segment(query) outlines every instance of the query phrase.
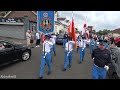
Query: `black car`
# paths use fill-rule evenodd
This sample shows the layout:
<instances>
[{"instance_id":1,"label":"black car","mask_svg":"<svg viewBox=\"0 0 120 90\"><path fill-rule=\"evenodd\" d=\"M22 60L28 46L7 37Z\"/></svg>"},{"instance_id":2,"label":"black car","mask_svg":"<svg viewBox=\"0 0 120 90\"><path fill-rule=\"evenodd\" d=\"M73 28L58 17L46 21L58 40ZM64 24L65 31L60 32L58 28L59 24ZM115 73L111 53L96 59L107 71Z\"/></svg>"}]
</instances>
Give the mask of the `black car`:
<instances>
[{"instance_id":1,"label":"black car","mask_svg":"<svg viewBox=\"0 0 120 90\"><path fill-rule=\"evenodd\" d=\"M6 62L17 60L21 60L26 61L30 59L31 53L31 49L26 47L27 46L12 43L12 42L7 41L3 40L0 40L0 45L3 45L5 47L1 49L0 50L0 64L2 64Z\"/></svg>"},{"instance_id":2,"label":"black car","mask_svg":"<svg viewBox=\"0 0 120 90\"><path fill-rule=\"evenodd\" d=\"M56 44L62 44L64 39L64 35L59 34L59 35L56 36Z\"/></svg>"}]
</instances>

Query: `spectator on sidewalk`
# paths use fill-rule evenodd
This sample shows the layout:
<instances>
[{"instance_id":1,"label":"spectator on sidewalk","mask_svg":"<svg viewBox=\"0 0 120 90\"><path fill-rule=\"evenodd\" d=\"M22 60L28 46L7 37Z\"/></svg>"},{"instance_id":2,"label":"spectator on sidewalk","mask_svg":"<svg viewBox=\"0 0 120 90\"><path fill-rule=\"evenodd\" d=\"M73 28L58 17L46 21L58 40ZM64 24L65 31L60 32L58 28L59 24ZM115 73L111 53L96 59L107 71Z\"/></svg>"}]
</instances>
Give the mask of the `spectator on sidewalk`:
<instances>
[{"instance_id":1,"label":"spectator on sidewalk","mask_svg":"<svg viewBox=\"0 0 120 90\"><path fill-rule=\"evenodd\" d=\"M28 48L30 45L30 41L32 36L31 37L30 30L27 30L26 35L27 44Z\"/></svg>"},{"instance_id":2,"label":"spectator on sidewalk","mask_svg":"<svg viewBox=\"0 0 120 90\"><path fill-rule=\"evenodd\" d=\"M40 34L37 30L36 35L36 47L39 47L40 45Z\"/></svg>"},{"instance_id":3,"label":"spectator on sidewalk","mask_svg":"<svg viewBox=\"0 0 120 90\"><path fill-rule=\"evenodd\" d=\"M35 48L33 47L34 45L34 35L32 31L30 31L31 36L30 40L30 44L31 48Z\"/></svg>"}]
</instances>

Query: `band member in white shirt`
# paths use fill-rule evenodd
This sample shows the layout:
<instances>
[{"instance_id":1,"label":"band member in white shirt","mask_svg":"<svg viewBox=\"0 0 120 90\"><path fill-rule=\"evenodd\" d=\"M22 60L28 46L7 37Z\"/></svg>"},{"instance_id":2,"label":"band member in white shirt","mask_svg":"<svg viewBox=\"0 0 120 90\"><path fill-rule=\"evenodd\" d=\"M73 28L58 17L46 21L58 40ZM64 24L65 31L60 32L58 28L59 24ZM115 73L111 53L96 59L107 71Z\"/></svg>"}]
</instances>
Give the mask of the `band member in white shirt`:
<instances>
[{"instance_id":1,"label":"band member in white shirt","mask_svg":"<svg viewBox=\"0 0 120 90\"><path fill-rule=\"evenodd\" d=\"M80 60L79 64L83 62L82 61L84 60L84 58L86 51L86 45L87 41L86 41L85 37L82 37L82 38L79 44L80 50Z\"/></svg>"},{"instance_id":2,"label":"band member in white shirt","mask_svg":"<svg viewBox=\"0 0 120 90\"><path fill-rule=\"evenodd\" d=\"M56 35L54 33L50 36L53 37L49 39L53 42L53 49L52 47L55 57L56 55Z\"/></svg>"},{"instance_id":3,"label":"band member in white shirt","mask_svg":"<svg viewBox=\"0 0 120 90\"><path fill-rule=\"evenodd\" d=\"M52 74L51 73L51 66L52 68L51 57L52 57L51 54L52 56L51 51L51 46L53 46L53 44L50 40L50 38L47 34L45 37L45 40L43 44L43 51L41 59L40 72L40 77L38 78L42 79L43 77L45 65L46 63L48 66L48 75Z\"/></svg>"},{"instance_id":4,"label":"band member in white shirt","mask_svg":"<svg viewBox=\"0 0 120 90\"><path fill-rule=\"evenodd\" d=\"M64 67L63 71L66 71L69 64L69 68L70 68L72 64L73 52L73 45L75 44L74 40L73 42L71 37L70 37L68 42L65 44L65 48L64 59Z\"/></svg>"}]
</instances>

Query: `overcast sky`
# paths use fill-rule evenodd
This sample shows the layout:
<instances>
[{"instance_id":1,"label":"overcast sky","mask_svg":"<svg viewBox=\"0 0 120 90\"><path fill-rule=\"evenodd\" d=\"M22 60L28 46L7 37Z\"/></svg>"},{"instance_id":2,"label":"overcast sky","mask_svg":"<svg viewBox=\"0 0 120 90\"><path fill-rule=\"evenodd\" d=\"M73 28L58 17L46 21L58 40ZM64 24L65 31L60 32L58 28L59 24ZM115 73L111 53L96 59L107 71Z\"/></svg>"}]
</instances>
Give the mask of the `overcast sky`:
<instances>
[{"instance_id":1,"label":"overcast sky","mask_svg":"<svg viewBox=\"0 0 120 90\"><path fill-rule=\"evenodd\" d=\"M105 29L113 30L119 28L120 28L120 11L73 11L74 20L75 24L75 27L79 29L81 31L82 31L84 23L85 23L85 17L87 17L87 25L90 26L94 26L93 29L95 29L97 31ZM72 15L72 11L59 11L59 16L61 17L65 17L70 20L71 20Z\"/></svg>"}]
</instances>

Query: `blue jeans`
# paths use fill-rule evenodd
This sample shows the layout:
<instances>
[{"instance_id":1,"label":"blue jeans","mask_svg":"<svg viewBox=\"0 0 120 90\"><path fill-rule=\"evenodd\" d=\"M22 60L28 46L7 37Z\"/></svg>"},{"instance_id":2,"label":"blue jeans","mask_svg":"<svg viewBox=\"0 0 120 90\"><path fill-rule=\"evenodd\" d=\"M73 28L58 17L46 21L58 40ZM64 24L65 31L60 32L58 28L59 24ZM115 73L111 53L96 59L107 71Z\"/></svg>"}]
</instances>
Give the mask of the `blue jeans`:
<instances>
[{"instance_id":1,"label":"blue jeans","mask_svg":"<svg viewBox=\"0 0 120 90\"><path fill-rule=\"evenodd\" d=\"M67 41L67 39L63 39L63 46L64 48Z\"/></svg>"},{"instance_id":2,"label":"blue jeans","mask_svg":"<svg viewBox=\"0 0 120 90\"><path fill-rule=\"evenodd\" d=\"M52 54L53 46L50 50L51 56L51 63L52 61Z\"/></svg>"},{"instance_id":3,"label":"blue jeans","mask_svg":"<svg viewBox=\"0 0 120 90\"><path fill-rule=\"evenodd\" d=\"M90 54L92 54L94 47L94 45L90 45Z\"/></svg>"},{"instance_id":4,"label":"blue jeans","mask_svg":"<svg viewBox=\"0 0 120 90\"><path fill-rule=\"evenodd\" d=\"M54 55L56 55L56 43L55 45L54 43L53 48Z\"/></svg>"},{"instance_id":5,"label":"blue jeans","mask_svg":"<svg viewBox=\"0 0 120 90\"><path fill-rule=\"evenodd\" d=\"M93 64L92 73L92 79L105 79L107 74L107 72L104 68L98 67L94 65Z\"/></svg>"},{"instance_id":6,"label":"blue jeans","mask_svg":"<svg viewBox=\"0 0 120 90\"><path fill-rule=\"evenodd\" d=\"M70 66L72 64L73 52L72 50L69 54L68 56L68 51L65 51L64 54L64 69L67 69L69 63Z\"/></svg>"},{"instance_id":7,"label":"blue jeans","mask_svg":"<svg viewBox=\"0 0 120 90\"><path fill-rule=\"evenodd\" d=\"M44 57L44 53L42 53L41 61L40 70L40 77L43 77L45 65L45 62L48 66L48 72L51 72L52 63L51 62L51 53L47 53L45 59Z\"/></svg>"},{"instance_id":8,"label":"blue jeans","mask_svg":"<svg viewBox=\"0 0 120 90\"><path fill-rule=\"evenodd\" d=\"M82 62L84 58L86 51L86 47L83 49L81 46L80 48L80 62Z\"/></svg>"},{"instance_id":9,"label":"blue jeans","mask_svg":"<svg viewBox=\"0 0 120 90\"><path fill-rule=\"evenodd\" d=\"M79 48L79 47L77 47L76 51L78 54Z\"/></svg>"}]
</instances>

